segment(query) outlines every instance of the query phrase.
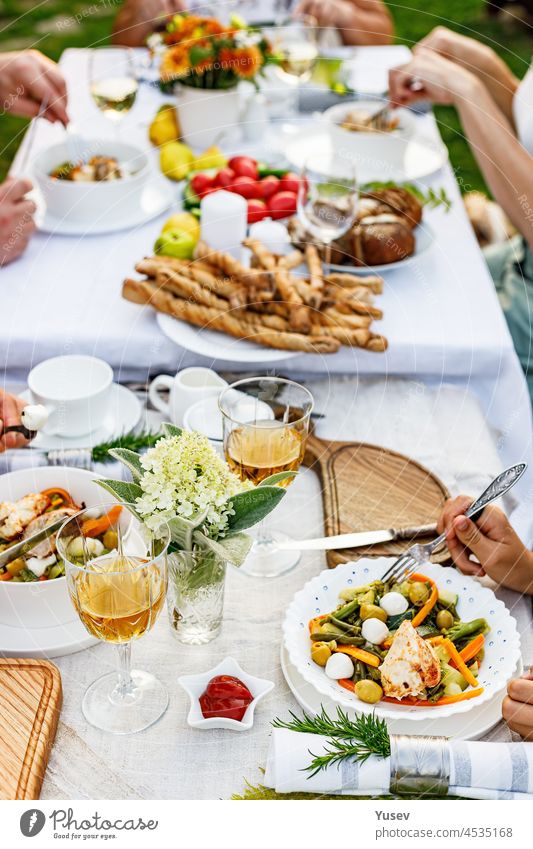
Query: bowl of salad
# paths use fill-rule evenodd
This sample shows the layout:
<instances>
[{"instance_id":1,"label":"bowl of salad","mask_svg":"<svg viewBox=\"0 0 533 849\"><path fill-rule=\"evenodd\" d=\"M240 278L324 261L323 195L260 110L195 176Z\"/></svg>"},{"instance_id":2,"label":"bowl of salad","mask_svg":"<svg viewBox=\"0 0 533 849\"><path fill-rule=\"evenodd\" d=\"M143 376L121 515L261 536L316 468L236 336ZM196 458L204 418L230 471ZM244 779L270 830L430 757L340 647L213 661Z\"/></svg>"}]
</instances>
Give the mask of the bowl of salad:
<instances>
[{"instance_id":1,"label":"bowl of salad","mask_svg":"<svg viewBox=\"0 0 533 849\"><path fill-rule=\"evenodd\" d=\"M66 467L40 467L13 472L0 476L0 551L5 552L13 545L59 519L73 515L85 506L94 508L90 526L85 529L86 543L97 557L116 547L116 524L129 520L127 516L122 516L120 505L112 512L100 506L108 503L109 495L95 482L99 476L92 472ZM22 557L17 557L0 568L0 624L16 627L38 628L54 626L72 621L76 616L68 594L64 565L57 551L54 535L40 543Z\"/></svg>"},{"instance_id":2,"label":"bowl of salad","mask_svg":"<svg viewBox=\"0 0 533 849\"><path fill-rule=\"evenodd\" d=\"M149 167L147 155L139 148L129 144L108 139L80 139L50 145L35 157L33 169L36 182L42 193L49 213L60 219L67 217L72 221L89 223L103 215L114 215L118 217L131 212L132 208L140 204L142 192L149 177Z\"/></svg>"},{"instance_id":3,"label":"bowl of salad","mask_svg":"<svg viewBox=\"0 0 533 849\"><path fill-rule=\"evenodd\" d=\"M505 606L488 587L456 570L428 563L408 580L382 582L381 577L392 562L390 558L377 558L343 564L316 577L297 593L288 609L283 627L285 644L291 660L302 676L319 692L345 707L364 713L373 712L390 719L426 720L465 712L491 699L503 690L512 676L520 656L520 640L515 621Z\"/></svg>"}]
</instances>

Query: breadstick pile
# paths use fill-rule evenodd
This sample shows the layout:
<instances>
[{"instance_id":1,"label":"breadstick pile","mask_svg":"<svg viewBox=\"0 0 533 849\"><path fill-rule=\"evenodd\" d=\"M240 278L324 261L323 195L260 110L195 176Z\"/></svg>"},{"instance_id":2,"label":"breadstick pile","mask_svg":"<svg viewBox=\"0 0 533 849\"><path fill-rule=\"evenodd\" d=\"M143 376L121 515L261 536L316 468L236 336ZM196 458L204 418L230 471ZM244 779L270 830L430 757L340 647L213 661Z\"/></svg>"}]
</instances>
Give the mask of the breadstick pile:
<instances>
[{"instance_id":1,"label":"breadstick pile","mask_svg":"<svg viewBox=\"0 0 533 849\"><path fill-rule=\"evenodd\" d=\"M190 261L159 255L146 258L136 265L136 271L146 276L143 280L125 279L123 287L123 296L134 303L151 305L157 310L200 327L221 331L237 338L249 340L268 347L312 353L335 353L342 344L379 352L387 350L387 339L370 331L372 321L382 319L382 311L373 304L374 295L382 293L383 280L375 275L363 277L341 273L325 274L317 248L311 244L306 245L304 254L297 250L283 256L274 255L258 240L246 239L243 244L252 252L251 267L246 267L229 254L211 249L203 242L198 243L194 260ZM308 276L297 276L293 270L304 263L307 267Z\"/></svg>"}]
</instances>

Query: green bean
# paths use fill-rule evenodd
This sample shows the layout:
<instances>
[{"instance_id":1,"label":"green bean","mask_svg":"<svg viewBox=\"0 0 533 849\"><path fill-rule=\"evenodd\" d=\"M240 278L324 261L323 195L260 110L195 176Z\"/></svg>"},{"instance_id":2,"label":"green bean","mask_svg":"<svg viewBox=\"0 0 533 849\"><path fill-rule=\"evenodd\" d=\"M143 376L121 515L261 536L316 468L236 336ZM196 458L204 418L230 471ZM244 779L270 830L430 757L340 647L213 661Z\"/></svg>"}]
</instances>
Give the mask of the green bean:
<instances>
[{"instance_id":1,"label":"green bean","mask_svg":"<svg viewBox=\"0 0 533 849\"><path fill-rule=\"evenodd\" d=\"M326 621L330 622L346 633L350 633L353 635L357 635L361 633L361 628L353 625L348 624L348 623L338 619L333 614L329 614Z\"/></svg>"},{"instance_id":2,"label":"green bean","mask_svg":"<svg viewBox=\"0 0 533 849\"><path fill-rule=\"evenodd\" d=\"M360 680L365 679L367 674L365 664L358 660L354 660L354 672L352 676L352 681L355 683Z\"/></svg>"},{"instance_id":3,"label":"green bean","mask_svg":"<svg viewBox=\"0 0 533 849\"><path fill-rule=\"evenodd\" d=\"M339 635L335 633L319 632L315 632L311 634L311 641L322 641L326 642L335 641L340 644L346 645L361 646L365 641L363 637L345 635Z\"/></svg>"},{"instance_id":4,"label":"green bean","mask_svg":"<svg viewBox=\"0 0 533 849\"><path fill-rule=\"evenodd\" d=\"M358 600L354 598L354 600L336 610L334 614L336 619L344 620L360 606Z\"/></svg>"}]
</instances>

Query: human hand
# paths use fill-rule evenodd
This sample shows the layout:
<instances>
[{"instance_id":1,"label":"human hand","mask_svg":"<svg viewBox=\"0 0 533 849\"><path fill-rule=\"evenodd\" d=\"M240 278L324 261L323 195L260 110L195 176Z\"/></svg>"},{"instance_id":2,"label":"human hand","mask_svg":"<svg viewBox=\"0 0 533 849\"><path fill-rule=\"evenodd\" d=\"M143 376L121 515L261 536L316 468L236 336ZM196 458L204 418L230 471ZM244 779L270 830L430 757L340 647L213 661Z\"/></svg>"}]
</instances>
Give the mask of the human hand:
<instances>
[{"instance_id":1,"label":"human hand","mask_svg":"<svg viewBox=\"0 0 533 849\"><path fill-rule=\"evenodd\" d=\"M3 428L21 424L20 414L25 406L25 402L15 396L6 393L0 390L0 453L4 452L6 449L19 448L23 447L27 442L23 435L15 432L11 432L2 436Z\"/></svg>"},{"instance_id":2,"label":"human hand","mask_svg":"<svg viewBox=\"0 0 533 849\"><path fill-rule=\"evenodd\" d=\"M425 48L419 48L408 64L392 69L389 73L389 99L392 106L405 106L420 100L430 100L434 103L442 105L453 105L462 97L469 97L473 87L477 82L476 77L464 68L441 56L432 50Z\"/></svg>"},{"instance_id":3,"label":"human hand","mask_svg":"<svg viewBox=\"0 0 533 849\"><path fill-rule=\"evenodd\" d=\"M353 25L354 19L354 5L347 0L301 0L296 9L296 14L301 14L308 15L315 18L320 27L325 27L330 26L340 29L347 28Z\"/></svg>"},{"instance_id":4,"label":"human hand","mask_svg":"<svg viewBox=\"0 0 533 849\"><path fill-rule=\"evenodd\" d=\"M502 714L511 729L519 734L527 741L533 741L533 667L520 678L514 679L509 682L507 689L508 694L503 701Z\"/></svg>"},{"instance_id":5,"label":"human hand","mask_svg":"<svg viewBox=\"0 0 533 849\"><path fill-rule=\"evenodd\" d=\"M425 49L432 50L445 58L455 61L468 61L470 53L477 52L481 44L473 39L462 35L444 26L437 26L412 49L415 54Z\"/></svg>"},{"instance_id":6,"label":"human hand","mask_svg":"<svg viewBox=\"0 0 533 849\"><path fill-rule=\"evenodd\" d=\"M51 60L38 51L31 49L0 54L0 100L5 111L24 117L34 117L40 113L41 104L46 103L46 108L41 115L52 123L59 121L66 126L69 120L66 109L67 103L67 92L65 80L56 63Z\"/></svg>"},{"instance_id":7,"label":"human hand","mask_svg":"<svg viewBox=\"0 0 533 849\"><path fill-rule=\"evenodd\" d=\"M125 0L116 16L113 26L113 43L132 47L137 46L144 46L147 38L154 30L160 22L180 12L187 10L188 6L186 0Z\"/></svg>"},{"instance_id":8,"label":"human hand","mask_svg":"<svg viewBox=\"0 0 533 849\"><path fill-rule=\"evenodd\" d=\"M486 574L499 584L524 592L531 592L530 586L533 580L533 555L524 545L512 527L503 511L492 505L486 507L480 517L474 522L463 515L474 499L467 496L461 496L447 501L437 525L438 533L445 533L448 549L456 565L463 573L476 576L482 576ZM474 562L469 558L473 554L480 563Z\"/></svg>"},{"instance_id":9,"label":"human hand","mask_svg":"<svg viewBox=\"0 0 533 849\"><path fill-rule=\"evenodd\" d=\"M4 183L0 184L0 267L7 264L15 259L23 253L36 226L33 216L36 209L35 203L24 196L32 189L31 181L24 179L8 178Z\"/></svg>"}]
</instances>

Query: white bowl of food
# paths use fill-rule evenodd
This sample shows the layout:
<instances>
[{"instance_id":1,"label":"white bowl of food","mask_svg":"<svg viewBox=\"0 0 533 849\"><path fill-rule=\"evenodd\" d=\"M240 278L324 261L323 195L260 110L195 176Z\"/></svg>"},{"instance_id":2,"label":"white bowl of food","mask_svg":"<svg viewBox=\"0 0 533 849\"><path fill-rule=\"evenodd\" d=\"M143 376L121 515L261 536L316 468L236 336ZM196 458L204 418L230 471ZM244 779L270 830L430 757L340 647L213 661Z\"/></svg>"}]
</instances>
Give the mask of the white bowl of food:
<instances>
[{"instance_id":1,"label":"white bowl of food","mask_svg":"<svg viewBox=\"0 0 533 849\"><path fill-rule=\"evenodd\" d=\"M139 148L130 144L109 139L73 139L52 145L39 153L34 160L33 173L50 214L61 220L65 218L77 222L92 222L104 215L122 216L140 204L142 193L149 176L149 164L147 155Z\"/></svg>"},{"instance_id":2,"label":"white bowl of food","mask_svg":"<svg viewBox=\"0 0 533 849\"><path fill-rule=\"evenodd\" d=\"M341 706L363 713L373 713L387 719L434 720L466 712L500 695L513 675L520 657L520 640L515 621L505 606L488 587L454 569L427 563L420 572L429 579L428 584L418 579L393 591L393 599L384 599L384 593L392 590L376 584L394 560L390 558L364 558L323 572L305 585L295 596L288 609L283 626L284 642L292 663L307 682ZM418 626L415 617L432 597L433 585L438 593L436 602ZM408 597L416 582L417 605ZM459 665L447 640L461 653ZM443 619L448 620L449 637L443 630ZM352 604L349 616L345 606Z\"/></svg>"},{"instance_id":3,"label":"white bowl of food","mask_svg":"<svg viewBox=\"0 0 533 849\"><path fill-rule=\"evenodd\" d=\"M95 482L99 476L92 472L66 467L40 467L13 472L0 476L0 550L3 550L63 515L68 518L84 506L95 507L95 517L103 515L110 500L109 494ZM12 562L0 568L0 624L18 628L46 628L70 622L77 617L69 597L63 564L57 554L54 536L40 543L35 550L24 556L21 562ZM114 541L104 533L94 536L95 556L111 548ZM61 493L54 495L53 490L65 490L73 503L69 504Z\"/></svg>"}]
</instances>

